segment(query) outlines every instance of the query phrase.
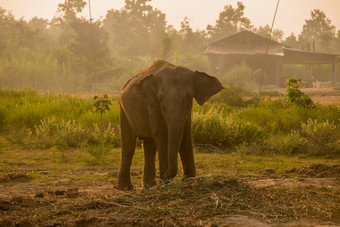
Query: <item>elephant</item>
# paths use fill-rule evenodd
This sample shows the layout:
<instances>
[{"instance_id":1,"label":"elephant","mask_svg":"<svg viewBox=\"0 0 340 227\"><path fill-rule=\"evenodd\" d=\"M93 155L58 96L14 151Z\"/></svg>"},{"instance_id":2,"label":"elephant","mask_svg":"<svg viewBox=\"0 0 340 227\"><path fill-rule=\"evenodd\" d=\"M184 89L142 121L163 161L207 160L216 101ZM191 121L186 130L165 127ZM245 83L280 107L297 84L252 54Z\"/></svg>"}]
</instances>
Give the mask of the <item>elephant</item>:
<instances>
[{"instance_id":1,"label":"elephant","mask_svg":"<svg viewBox=\"0 0 340 227\"><path fill-rule=\"evenodd\" d=\"M149 188L156 185L156 174L155 161L156 153L158 150L159 168L159 172L161 181L167 181L172 179L177 175L178 167L177 159L179 154L182 162L184 177L195 177L196 173L194 159L191 129L191 114L193 103L193 98L195 98L199 105L203 105L210 97L216 94L224 88L218 79L203 72L193 71L187 68L181 66L177 66L163 60L157 60L154 64L138 73L125 83L122 89L119 99L120 113L121 147L121 159L118 177L117 188L123 190L129 190L133 189L130 177L130 169L135 149L137 137L143 141L144 157L143 188Z\"/></svg>"}]
</instances>

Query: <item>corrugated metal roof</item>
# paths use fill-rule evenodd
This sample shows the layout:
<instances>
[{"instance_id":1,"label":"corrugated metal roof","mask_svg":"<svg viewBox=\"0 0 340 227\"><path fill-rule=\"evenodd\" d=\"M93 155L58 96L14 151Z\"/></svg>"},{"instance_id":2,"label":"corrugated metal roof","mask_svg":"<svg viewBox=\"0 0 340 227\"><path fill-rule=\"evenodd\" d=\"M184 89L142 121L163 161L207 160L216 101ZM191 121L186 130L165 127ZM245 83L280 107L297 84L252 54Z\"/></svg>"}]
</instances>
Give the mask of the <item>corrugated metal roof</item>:
<instances>
[{"instance_id":1,"label":"corrugated metal roof","mask_svg":"<svg viewBox=\"0 0 340 227\"><path fill-rule=\"evenodd\" d=\"M318 53L306 51L301 50L289 47L284 44L271 40L269 42L269 46L268 43L268 39L262 36L246 30L244 30L233 34L215 42L210 44L206 47L205 54L224 55L263 55L267 54L273 56L283 56L283 63L302 64L327 63L334 61L337 58L338 54L322 53ZM267 45L268 45L268 51L267 51Z\"/></svg>"},{"instance_id":2,"label":"corrugated metal roof","mask_svg":"<svg viewBox=\"0 0 340 227\"><path fill-rule=\"evenodd\" d=\"M205 54L217 54L221 55L238 54L252 55L257 54L266 54L267 47L268 44L268 51L267 54L270 55L283 56L283 48L285 45L272 40L270 41L269 46L268 43L268 39L259 35L246 30L244 30L233 34L215 42L211 44L206 47Z\"/></svg>"}]
</instances>

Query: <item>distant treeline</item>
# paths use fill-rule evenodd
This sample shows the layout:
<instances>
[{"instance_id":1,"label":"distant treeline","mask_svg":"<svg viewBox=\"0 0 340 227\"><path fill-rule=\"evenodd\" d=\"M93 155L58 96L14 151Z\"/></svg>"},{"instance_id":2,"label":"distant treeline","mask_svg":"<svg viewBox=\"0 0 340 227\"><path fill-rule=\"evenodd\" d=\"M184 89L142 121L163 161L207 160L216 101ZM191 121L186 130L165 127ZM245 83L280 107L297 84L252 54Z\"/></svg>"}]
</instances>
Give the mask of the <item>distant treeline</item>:
<instances>
[{"instance_id":1,"label":"distant treeline","mask_svg":"<svg viewBox=\"0 0 340 227\"><path fill-rule=\"evenodd\" d=\"M209 71L208 58L203 54L205 45L238 31L246 29L268 37L270 29L269 25L261 26L256 29L244 14L245 7L240 1L234 9L231 5L226 5L219 15L215 25L208 25L205 30L195 30L191 27L189 18L185 18L181 23L179 31L167 23L165 14L150 5L151 0L125 0L125 6L118 10L113 9L108 11L104 18L94 21L79 16L88 2L81 0L67 0L59 4L56 15L51 21L35 17L28 21L17 19L7 10L0 7L0 87L22 88L27 87L43 91L49 90L58 91L119 91L124 82L135 73L160 58L198 70ZM271 38L295 48L320 52L340 53L340 33L321 10L316 9L311 12L311 18L306 20L301 33L297 37L293 33L284 39L284 32L275 28ZM293 75L295 70L301 71L301 67L287 69ZM323 71L328 72L328 68Z\"/></svg>"}]
</instances>

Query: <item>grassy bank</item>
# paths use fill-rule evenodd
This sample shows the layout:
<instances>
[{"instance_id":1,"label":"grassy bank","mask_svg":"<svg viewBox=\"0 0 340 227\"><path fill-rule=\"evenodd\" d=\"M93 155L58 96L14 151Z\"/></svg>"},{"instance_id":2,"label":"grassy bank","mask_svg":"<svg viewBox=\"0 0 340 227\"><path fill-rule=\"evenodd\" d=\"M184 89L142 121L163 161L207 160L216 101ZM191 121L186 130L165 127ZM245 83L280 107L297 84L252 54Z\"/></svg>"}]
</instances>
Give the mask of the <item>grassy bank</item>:
<instances>
[{"instance_id":1,"label":"grassy bank","mask_svg":"<svg viewBox=\"0 0 340 227\"><path fill-rule=\"evenodd\" d=\"M245 98L236 90L228 90L229 97L231 92L240 101L230 104L230 98L217 98L202 106L194 105L193 112L193 138L195 144L213 146L222 151L229 150L236 150L241 152L259 154L297 154L301 153L311 155L339 155L340 107L335 105L316 105L312 108L307 108L288 102L283 98L273 101L269 99L265 101L257 97ZM102 121L100 113L96 112L93 98L79 98L64 94L59 95L51 93L40 94L31 90L4 90L0 90L0 130L11 141L28 149L52 148L56 149L77 148L87 149L99 158L112 147L119 147L119 105L116 97L111 99L110 109L103 114Z\"/></svg>"}]
</instances>

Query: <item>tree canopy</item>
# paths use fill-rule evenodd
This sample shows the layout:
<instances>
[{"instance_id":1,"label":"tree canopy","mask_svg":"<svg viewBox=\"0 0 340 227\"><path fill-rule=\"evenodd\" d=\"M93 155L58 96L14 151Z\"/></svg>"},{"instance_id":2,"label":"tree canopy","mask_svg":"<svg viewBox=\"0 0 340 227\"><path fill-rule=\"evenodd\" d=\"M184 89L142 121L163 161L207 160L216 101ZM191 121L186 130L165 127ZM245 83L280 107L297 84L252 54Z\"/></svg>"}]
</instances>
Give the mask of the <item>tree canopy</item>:
<instances>
[{"instance_id":1,"label":"tree canopy","mask_svg":"<svg viewBox=\"0 0 340 227\"><path fill-rule=\"evenodd\" d=\"M202 54L207 44L244 29L257 33L265 37L269 37L270 29L269 25L255 27L245 15L243 3L238 2L236 7L227 4L221 11L214 25L208 25L205 30L192 29L190 18L186 17L182 20L180 28L177 29L167 23L166 15L158 9L151 6L151 0L125 0L124 6L120 9L110 9L104 17L93 22L79 15L87 6L87 0L64 0L58 7L55 17L51 21L35 17L26 22L23 18L15 19L11 12L0 7L0 86L18 87L27 86L43 90L50 89L93 89L101 83L108 88L119 90L122 83L139 69L148 65L156 59L161 58L201 70L208 70L208 61ZM311 51L340 53L340 34L322 10L316 9L311 12L311 16L305 20L301 34L290 34L285 38L282 30L274 28L271 38L292 47Z\"/></svg>"}]
</instances>

